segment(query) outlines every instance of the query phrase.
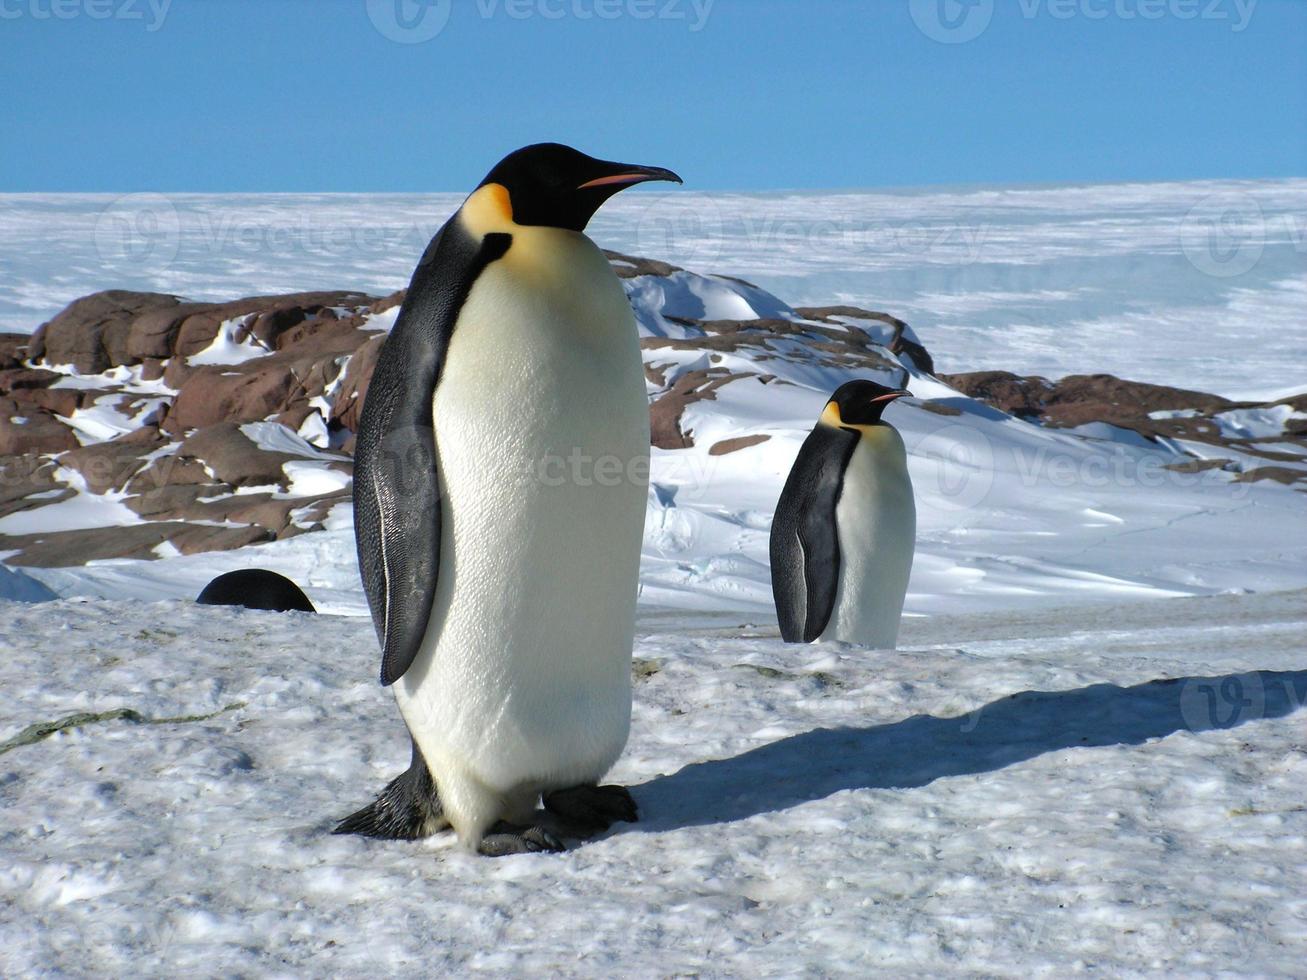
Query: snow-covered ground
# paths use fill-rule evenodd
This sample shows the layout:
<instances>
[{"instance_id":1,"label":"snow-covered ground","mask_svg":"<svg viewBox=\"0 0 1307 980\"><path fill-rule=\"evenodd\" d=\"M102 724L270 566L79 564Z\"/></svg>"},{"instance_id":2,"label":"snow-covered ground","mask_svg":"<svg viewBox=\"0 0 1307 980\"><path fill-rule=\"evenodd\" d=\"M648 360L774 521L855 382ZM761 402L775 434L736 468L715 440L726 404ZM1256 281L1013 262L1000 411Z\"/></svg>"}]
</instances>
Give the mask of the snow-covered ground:
<instances>
[{"instance_id":1,"label":"snow-covered ground","mask_svg":"<svg viewBox=\"0 0 1307 980\"><path fill-rule=\"evenodd\" d=\"M139 720L105 719L0 750L0 973L71 975L626 976L1031 975L1300 975L1307 958L1307 731L1306 594L1299 592L913 620L893 654L839 645L783 646L768 621L648 610L640 623L633 737L612 778L631 785L644 819L563 854L484 860L455 851L447 835L412 844L330 836L329 827L407 764L407 742L389 694L375 686L372 627L360 618L261 613L166 602L60 600L51 604L0 603L0 685L18 695L0 726L0 739L80 713L139 712Z\"/></svg>"},{"instance_id":2,"label":"snow-covered ground","mask_svg":"<svg viewBox=\"0 0 1307 980\"><path fill-rule=\"evenodd\" d=\"M616 198L595 217L590 232L605 247L752 280L795 305L844 303L893 312L915 326L945 372L996 369L1051 376L1098 372L1250 399L1303 388L1301 366L1285 356L1307 315L1307 179L1061 186L1029 186L793 193L633 192ZM403 286L431 235L462 200L457 194L0 195L0 330L30 330L78 296L109 287L175 292L200 300L311 289L359 289L385 293Z\"/></svg>"},{"instance_id":3,"label":"snow-covered ground","mask_svg":"<svg viewBox=\"0 0 1307 980\"><path fill-rule=\"evenodd\" d=\"M913 393L885 415L904 435L919 507L919 540L899 652L777 642L765 554L771 512L792 458L830 390L850 373L789 348L779 357L655 348L645 363L667 375L712 367L740 376L684 412L693 448L655 452L644 547L633 737L612 778L632 785L645 819L561 856L473 860L440 839L405 845L332 837L325 832L407 763L407 742L389 693L376 686L375 641L359 585L348 504L335 507L323 531L235 551L50 569L0 569L0 597L0 613L0 813L0 974L554 974L585 976L1137 973L1296 975L1307 960L1307 710L1307 511L1301 491L1229 470L1177 471L1202 445L1153 443L1105 424L1059 431L1012 419L905 365L857 372L907 382ZM605 246L756 281L777 293L693 273L626 280L647 338L676 332L666 317L793 317L792 305L843 301L904 315L944 370L999 368L1056 375L1100 370L1232 395L1300 390L1306 180L786 195L629 195L601 213L593 234ZM108 287L149 288L207 299L312 288L396 289L456 196L95 197L0 197L0 329L31 328L75 296ZM289 574L327 615L269 614L196 606L186 601L219 572L257 564ZM127 509L109 495L82 495L13 517L94 526ZM304 481L341 480L324 453L267 423L257 433L299 457ZM1274 441L1298 416L1288 406L1220 418L1229 431ZM86 439L101 439L124 421L93 406L78 415ZM767 441L719 456L710 447L745 434ZM208 357L247 356L224 331ZM1203 238L1216 213L1231 241Z\"/></svg>"}]
</instances>

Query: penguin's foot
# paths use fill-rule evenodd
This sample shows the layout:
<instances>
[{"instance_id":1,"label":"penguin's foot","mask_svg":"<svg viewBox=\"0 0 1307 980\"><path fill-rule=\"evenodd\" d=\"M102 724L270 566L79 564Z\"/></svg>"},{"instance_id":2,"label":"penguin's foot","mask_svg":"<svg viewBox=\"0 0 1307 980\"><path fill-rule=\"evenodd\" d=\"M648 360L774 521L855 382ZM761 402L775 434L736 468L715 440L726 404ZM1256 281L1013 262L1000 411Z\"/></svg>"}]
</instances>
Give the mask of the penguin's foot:
<instances>
[{"instance_id":1,"label":"penguin's foot","mask_svg":"<svg viewBox=\"0 0 1307 980\"><path fill-rule=\"evenodd\" d=\"M544 808L565 822L582 837L592 836L606 830L616 821L633 822L638 821L638 810L635 802L626 787L614 785L583 785L555 791L542 795Z\"/></svg>"},{"instance_id":2,"label":"penguin's foot","mask_svg":"<svg viewBox=\"0 0 1307 980\"><path fill-rule=\"evenodd\" d=\"M413 840L429 836L448 825L435 784L415 742L410 768L391 782L374 802L341 821L332 832L336 834L357 834L362 836L386 839Z\"/></svg>"},{"instance_id":3,"label":"penguin's foot","mask_svg":"<svg viewBox=\"0 0 1307 980\"><path fill-rule=\"evenodd\" d=\"M502 821L491 828L490 833L483 837L478 847L478 852L485 856L496 857L519 854L566 851L565 846L550 832L539 826L519 827Z\"/></svg>"}]
</instances>

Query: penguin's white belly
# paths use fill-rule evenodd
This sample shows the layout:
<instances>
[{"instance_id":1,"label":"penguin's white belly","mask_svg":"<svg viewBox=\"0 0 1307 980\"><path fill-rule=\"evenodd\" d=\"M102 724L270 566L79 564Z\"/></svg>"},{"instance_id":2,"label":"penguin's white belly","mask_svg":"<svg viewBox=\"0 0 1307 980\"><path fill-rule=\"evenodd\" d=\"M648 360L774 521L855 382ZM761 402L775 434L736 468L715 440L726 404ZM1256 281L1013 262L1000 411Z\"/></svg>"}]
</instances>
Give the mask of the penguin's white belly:
<instances>
[{"instance_id":1,"label":"penguin's white belly","mask_svg":"<svg viewBox=\"0 0 1307 980\"><path fill-rule=\"evenodd\" d=\"M861 439L848 462L836 511L837 530L840 549L840 568L833 612L821 639L851 642L871 647L890 649L895 647L915 546L915 505L901 436L889 425L876 427Z\"/></svg>"},{"instance_id":2,"label":"penguin's white belly","mask_svg":"<svg viewBox=\"0 0 1307 980\"><path fill-rule=\"evenodd\" d=\"M510 253L484 270L468 297L451 341L433 403L444 522L438 588L424 644L414 664L394 688L403 714L435 777L443 799L459 827L459 797L468 797L464 822L471 826L505 815L479 795L484 790L527 805L538 791L596 780L613 764L628 739L631 701L630 668L641 538L647 489L648 413L636 328L623 290L599 250L583 235L535 228L516 235Z\"/></svg>"}]
</instances>

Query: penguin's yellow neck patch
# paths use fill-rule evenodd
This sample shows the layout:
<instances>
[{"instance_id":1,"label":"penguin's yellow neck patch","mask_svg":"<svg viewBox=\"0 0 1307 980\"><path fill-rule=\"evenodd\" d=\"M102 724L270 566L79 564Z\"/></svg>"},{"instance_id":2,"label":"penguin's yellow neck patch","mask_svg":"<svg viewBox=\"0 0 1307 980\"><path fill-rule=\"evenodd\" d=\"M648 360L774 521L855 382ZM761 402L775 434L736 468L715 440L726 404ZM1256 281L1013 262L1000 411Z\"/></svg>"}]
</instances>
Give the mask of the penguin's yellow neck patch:
<instances>
[{"instance_id":1,"label":"penguin's yellow neck patch","mask_svg":"<svg viewBox=\"0 0 1307 980\"><path fill-rule=\"evenodd\" d=\"M570 282L578 271L575 265L579 260L576 249L581 242L591 254L585 260L585 268L615 280L610 266L595 246L582 233L544 225L524 225L515 223L510 193L503 185L491 183L478 188L463 202L458 218L466 232L475 239L480 240L491 234L507 234L512 236L511 248L499 259L517 275L538 277L538 282Z\"/></svg>"},{"instance_id":2,"label":"penguin's yellow neck patch","mask_svg":"<svg viewBox=\"0 0 1307 980\"><path fill-rule=\"evenodd\" d=\"M832 427L857 430L862 438L877 435L884 426L847 423L843 421L838 404L833 400L828 402L819 418L819 422Z\"/></svg>"},{"instance_id":3,"label":"penguin's yellow neck patch","mask_svg":"<svg viewBox=\"0 0 1307 980\"><path fill-rule=\"evenodd\" d=\"M516 226L513 220L513 211L509 192L502 184L490 183L478 188L464 203L461 209L462 217L469 231L478 237L495 232L511 232Z\"/></svg>"}]
</instances>

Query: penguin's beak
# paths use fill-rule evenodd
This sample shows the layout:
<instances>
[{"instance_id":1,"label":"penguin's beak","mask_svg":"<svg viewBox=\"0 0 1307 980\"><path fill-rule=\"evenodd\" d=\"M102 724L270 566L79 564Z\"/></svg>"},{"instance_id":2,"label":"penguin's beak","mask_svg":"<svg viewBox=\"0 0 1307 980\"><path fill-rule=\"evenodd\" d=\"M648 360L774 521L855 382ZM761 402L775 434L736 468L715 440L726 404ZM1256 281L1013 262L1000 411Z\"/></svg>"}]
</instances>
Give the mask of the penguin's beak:
<instances>
[{"instance_id":1,"label":"penguin's beak","mask_svg":"<svg viewBox=\"0 0 1307 980\"><path fill-rule=\"evenodd\" d=\"M632 185L649 181L667 181L682 184L682 179L674 172L666 168L616 164L612 165L616 172L595 178L580 185L577 190L604 187L611 187L619 190Z\"/></svg>"},{"instance_id":2,"label":"penguin's beak","mask_svg":"<svg viewBox=\"0 0 1307 980\"><path fill-rule=\"evenodd\" d=\"M882 403L886 403L899 398L910 395L909 391L905 389L893 391L874 398L869 401L873 404Z\"/></svg>"}]
</instances>

